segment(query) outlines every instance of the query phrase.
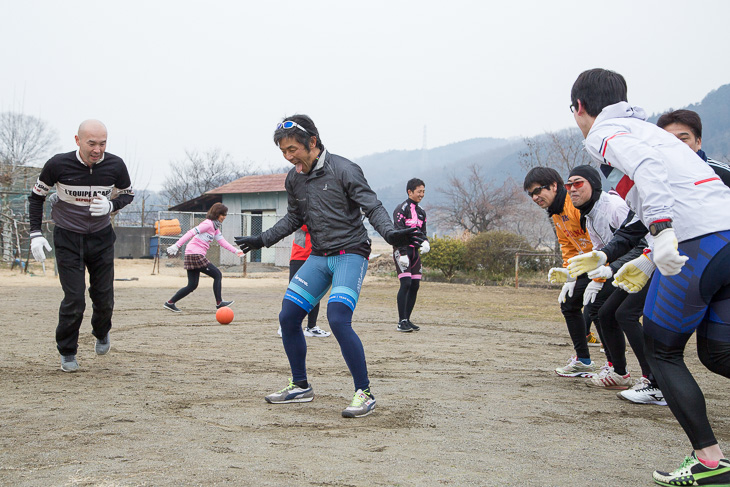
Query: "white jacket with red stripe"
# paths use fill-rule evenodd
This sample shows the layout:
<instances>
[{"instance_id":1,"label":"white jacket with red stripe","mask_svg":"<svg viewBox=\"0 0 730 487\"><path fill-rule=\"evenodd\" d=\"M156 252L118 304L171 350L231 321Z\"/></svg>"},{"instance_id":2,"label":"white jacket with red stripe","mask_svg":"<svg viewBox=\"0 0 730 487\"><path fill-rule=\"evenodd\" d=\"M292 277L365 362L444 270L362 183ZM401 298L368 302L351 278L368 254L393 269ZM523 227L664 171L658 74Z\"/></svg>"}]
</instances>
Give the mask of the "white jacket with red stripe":
<instances>
[{"instance_id":1,"label":"white jacket with red stripe","mask_svg":"<svg viewBox=\"0 0 730 487\"><path fill-rule=\"evenodd\" d=\"M656 220L671 218L679 242L711 233L730 229L730 218L726 215L730 205L730 190L707 164L702 161L688 146L673 135L646 121L643 109L621 102L604 108L595 121L584 142L586 149L593 159L599 162L611 188L616 190L647 227Z\"/></svg>"}]
</instances>

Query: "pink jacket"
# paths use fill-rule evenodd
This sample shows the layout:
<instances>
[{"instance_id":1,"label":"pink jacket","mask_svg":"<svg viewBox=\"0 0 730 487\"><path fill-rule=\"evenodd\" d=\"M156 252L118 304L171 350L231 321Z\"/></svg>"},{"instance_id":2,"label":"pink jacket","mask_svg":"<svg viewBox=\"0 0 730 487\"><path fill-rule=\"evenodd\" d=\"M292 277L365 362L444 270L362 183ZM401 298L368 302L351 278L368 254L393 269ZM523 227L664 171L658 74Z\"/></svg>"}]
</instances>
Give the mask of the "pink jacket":
<instances>
[{"instance_id":1,"label":"pink jacket","mask_svg":"<svg viewBox=\"0 0 730 487\"><path fill-rule=\"evenodd\" d=\"M214 240L218 241L219 245L229 251L236 254L240 251L225 240L221 233L220 229L216 228L214 220L207 219L196 227L184 234L175 244L180 247L190 240L185 250L185 255L194 254L206 255L212 241Z\"/></svg>"}]
</instances>

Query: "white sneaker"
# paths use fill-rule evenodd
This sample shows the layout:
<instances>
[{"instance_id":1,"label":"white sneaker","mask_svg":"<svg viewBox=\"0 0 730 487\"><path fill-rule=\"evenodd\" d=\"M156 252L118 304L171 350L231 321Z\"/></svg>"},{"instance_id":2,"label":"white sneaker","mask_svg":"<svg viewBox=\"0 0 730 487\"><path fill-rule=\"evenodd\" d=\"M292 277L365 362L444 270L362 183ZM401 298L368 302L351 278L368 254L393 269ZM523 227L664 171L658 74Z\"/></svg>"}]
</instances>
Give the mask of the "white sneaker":
<instances>
[{"instance_id":1,"label":"white sneaker","mask_svg":"<svg viewBox=\"0 0 730 487\"><path fill-rule=\"evenodd\" d=\"M621 399L638 404L651 404L655 405L666 406L667 404L661 391L657 388L652 386L648 379L641 377L631 389L619 392L617 396Z\"/></svg>"},{"instance_id":2,"label":"white sneaker","mask_svg":"<svg viewBox=\"0 0 730 487\"><path fill-rule=\"evenodd\" d=\"M565 367L559 367L554 370L559 376L566 377L582 377L589 378L594 376L596 372L596 364L592 361L589 365L584 364L573 355Z\"/></svg>"},{"instance_id":3,"label":"white sneaker","mask_svg":"<svg viewBox=\"0 0 730 487\"><path fill-rule=\"evenodd\" d=\"M304 332L304 336L309 337L327 337L331 335L331 333L327 331L321 329L316 325L312 328L306 328L305 326Z\"/></svg>"},{"instance_id":4,"label":"white sneaker","mask_svg":"<svg viewBox=\"0 0 730 487\"><path fill-rule=\"evenodd\" d=\"M625 390L634 385L629 373L623 376L622 376L614 372L613 368L611 366L609 369L603 370L597 375L585 382L587 386L612 390Z\"/></svg>"}]
</instances>

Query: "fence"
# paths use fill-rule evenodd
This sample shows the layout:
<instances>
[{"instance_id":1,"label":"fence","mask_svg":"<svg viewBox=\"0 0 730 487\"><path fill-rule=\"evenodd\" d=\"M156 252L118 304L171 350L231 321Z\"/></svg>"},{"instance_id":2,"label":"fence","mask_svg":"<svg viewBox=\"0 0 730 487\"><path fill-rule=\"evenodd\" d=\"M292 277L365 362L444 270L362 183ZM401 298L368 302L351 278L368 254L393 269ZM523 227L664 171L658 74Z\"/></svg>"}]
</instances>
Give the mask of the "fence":
<instances>
[{"instance_id":1,"label":"fence","mask_svg":"<svg viewBox=\"0 0 730 487\"><path fill-rule=\"evenodd\" d=\"M554 252L515 252L515 288L519 288L519 281L520 259L522 256L523 260L523 264L525 264L525 260L528 260L528 267L538 270L543 270L557 265L560 266L561 262L559 255Z\"/></svg>"},{"instance_id":2,"label":"fence","mask_svg":"<svg viewBox=\"0 0 730 487\"><path fill-rule=\"evenodd\" d=\"M293 236L289 236L271 247L252 251L241 258L214 244L210 246L207 256L209 261L226 272L245 273L244 265L254 264L254 268L281 266L288 266L290 257ZM159 257L159 271L164 274L165 269L173 269L177 272L183 265L184 253L182 249L176 257L168 257L166 249L173 244L184 234L204 221L207 213L197 212L161 211L158 214L158 221L167 220L178 220L180 227L180 233L173 235L156 235L150 247L153 254L156 239L157 248L154 254ZM234 237L239 236L257 235L274 225L282 216L271 213L267 214L245 213L229 213L221 229L223 237L230 243L234 245Z\"/></svg>"}]
</instances>

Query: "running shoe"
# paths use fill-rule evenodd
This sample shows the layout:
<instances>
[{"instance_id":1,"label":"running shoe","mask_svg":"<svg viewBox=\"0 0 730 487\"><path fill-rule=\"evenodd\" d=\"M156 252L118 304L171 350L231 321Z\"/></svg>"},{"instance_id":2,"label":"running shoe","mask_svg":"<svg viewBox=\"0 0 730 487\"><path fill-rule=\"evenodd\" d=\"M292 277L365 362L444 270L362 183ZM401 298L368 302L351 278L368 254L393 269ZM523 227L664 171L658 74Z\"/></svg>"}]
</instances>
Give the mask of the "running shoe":
<instances>
[{"instance_id":1,"label":"running shoe","mask_svg":"<svg viewBox=\"0 0 730 487\"><path fill-rule=\"evenodd\" d=\"M669 473L658 471L654 471L653 476L654 482L660 485L670 487L679 486L704 486L725 487L730 486L730 461L727 459L720 460L718 466L714 468L707 467L697 459L694 451L690 456L686 457L678 469Z\"/></svg>"},{"instance_id":2,"label":"running shoe","mask_svg":"<svg viewBox=\"0 0 730 487\"><path fill-rule=\"evenodd\" d=\"M163 306L167 309L176 313L180 313L181 311L180 309L176 307L175 303L167 302L165 302Z\"/></svg>"},{"instance_id":3,"label":"running shoe","mask_svg":"<svg viewBox=\"0 0 730 487\"><path fill-rule=\"evenodd\" d=\"M593 332L590 332L586 337L588 346L597 347L603 346Z\"/></svg>"},{"instance_id":4,"label":"running shoe","mask_svg":"<svg viewBox=\"0 0 730 487\"><path fill-rule=\"evenodd\" d=\"M331 333L327 331L323 330L316 325L311 328L305 327L304 332L303 332L305 337L327 337L331 335Z\"/></svg>"},{"instance_id":5,"label":"running shoe","mask_svg":"<svg viewBox=\"0 0 730 487\"><path fill-rule=\"evenodd\" d=\"M409 326L410 326L413 331L419 331L421 327L414 324L409 320L411 319L407 319L407 322Z\"/></svg>"},{"instance_id":6,"label":"running shoe","mask_svg":"<svg viewBox=\"0 0 730 487\"><path fill-rule=\"evenodd\" d=\"M376 404L376 400L372 397L361 390L357 390L350 405L346 409L342 411L342 416L346 418L355 418L367 416L372 412Z\"/></svg>"},{"instance_id":7,"label":"running shoe","mask_svg":"<svg viewBox=\"0 0 730 487\"><path fill-rule=\"evenodd\" d=\"M566 377L582 377L589 378L594 376L596 372L596 364L592 361L589 365L584 364L573 355L565 367L559 367L554 370L559 376Z\"/></svg>"},{"instance_id":8,"label":"running shoe","mask_svg":"<svg viewBox=\"0 0 730 487\"><path fill-rule=\"evenodd\" d=\"M217 310L218 309L229 306L235 302L236 301L232 300L230 301L222 301L218 304L216 306Z\"/></svg>"},{"instance_id":9,"label":"running shoe","mask_svg":"<svg viewBox=\"0 0 730 487\"><path fill-rule=\"evenodd\" d=\"M95 346L95 353L98 355L104 355L108 353L110 349L110 334L109 333L102 339L97 339Z\"/></svg>"},{"instance_id":10,"label":"running shoe","mask_svg":"<svg viewBox=\"0 0 730 487\"><path fill-rule=\"evenodd\" d=\"M619 392L617 396L621 399L638 404L648 404L666 406L667 404L661 391L656 387L652 385L646 377L641 377L631 389Z\"/></svg>"},{"instance_id":11,"label":"running shoe","mask_svg":"<svg viewBox=\"0 0 730 487\"><path fill-rule=\"evenodd\" d=\"M404 319L398 323L397 327L397 331L404 332L412 332L413 330L409 324L408 325L408 320Z\"/></svg>"},{"instance_id":12,"label":"running shoe","mask_svg":"<svg viewBox=\"0 0 730 487\"><path fill-rule=\"evenodd\" d=\"M266 396L265 399L268 403L275 404L295 403L302 402L309 402L313 400L314 394L311 384L306 388L301 388L297 386L290 380L289 385L283 389L275 393Z\"/></svg>"},{"instance_id":13,"label":"running shoe","mask_svg":"<svg viewBox=\"0 0 730 487\"><path fill-rule=\"evenodd\" d=\"M61 369L65 372L71 372L69 373L78 372L79 366L75 355L62 355L61 360Z\"/></svg>"},{"instance_id":14,"label":"running shoe","mask_svg":"<svg viewBox=\"0 0 730 487\"><path fill-rule=\"evenodd\" d=\"M634 385L629 373L623 376L615 372L612 367L604 368L604 366L600 372L593 377L586 381L586 385L590 387L601 388L608 390L624 390L628 389Z\"/></svg>"}]
</instances>

